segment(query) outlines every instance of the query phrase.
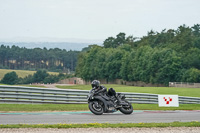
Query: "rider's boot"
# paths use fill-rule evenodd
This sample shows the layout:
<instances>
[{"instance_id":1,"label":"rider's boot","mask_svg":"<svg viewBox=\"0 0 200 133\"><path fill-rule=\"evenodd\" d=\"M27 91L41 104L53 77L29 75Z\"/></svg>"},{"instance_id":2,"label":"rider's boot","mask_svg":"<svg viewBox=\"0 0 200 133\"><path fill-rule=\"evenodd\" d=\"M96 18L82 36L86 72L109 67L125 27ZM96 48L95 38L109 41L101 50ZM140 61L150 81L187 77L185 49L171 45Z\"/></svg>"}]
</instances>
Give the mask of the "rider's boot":
<instances>
[{"instance_id":1,"label":"rider's boot","mask_svg":"<svg viewBox=\"0 0 200 133\"><path fill-rule=\"evenodd\" d=\"M122 104L121 99L117 96L114 97L117 99L117 104L120 105Z\"/></svg>"},{"instance_id":2,"label":"rider's boot","mask_svg":"<svg viewBox=\"0 0 200 133\"><path fill-rule=\"evenodd\" d=\"M128 104L124 102L117 96L114 97L117 99L117 104L120 105L128 105Z\"/></svg>"}]
</instances>

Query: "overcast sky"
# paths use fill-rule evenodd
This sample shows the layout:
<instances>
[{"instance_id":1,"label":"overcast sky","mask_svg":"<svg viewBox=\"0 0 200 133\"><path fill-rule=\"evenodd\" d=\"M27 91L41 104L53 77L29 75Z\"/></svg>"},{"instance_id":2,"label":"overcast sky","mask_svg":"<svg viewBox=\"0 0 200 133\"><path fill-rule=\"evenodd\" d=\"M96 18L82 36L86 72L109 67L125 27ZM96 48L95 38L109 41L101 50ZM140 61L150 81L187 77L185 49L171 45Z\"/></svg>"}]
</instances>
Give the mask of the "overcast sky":
<instances>
[{"instance_id":1,"label":"overcast sky","mask_svg":"<svg viewBox=\"0 0 200 133\"><path fill-rule=\"evenodd\" d=\"M100 40L104 40L108 37L117 35L118 33L123 32L127 35L132 35L135 37L141 37L145 35L152 29L159 32L164 29L177 29L178 26L185 24L188 26L192 26L195 24L200 23L200 0L0 0L0 41L11 41L16 38L27 41L25 38L31 38L37 42L37 38L73 38L77 39Z\"/></svg>"}]
</instances>

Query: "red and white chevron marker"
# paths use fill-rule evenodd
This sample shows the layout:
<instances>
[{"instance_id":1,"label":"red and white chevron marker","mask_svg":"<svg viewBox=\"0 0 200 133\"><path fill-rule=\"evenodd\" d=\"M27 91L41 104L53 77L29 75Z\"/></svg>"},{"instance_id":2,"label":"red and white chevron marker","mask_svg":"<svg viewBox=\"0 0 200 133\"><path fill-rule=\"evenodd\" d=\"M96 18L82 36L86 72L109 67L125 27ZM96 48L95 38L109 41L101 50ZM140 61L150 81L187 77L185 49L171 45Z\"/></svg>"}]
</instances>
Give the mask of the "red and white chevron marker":
<instances>
[{"instance_id":1,"label":"red and white chevron marker","mask_svg":"<svg viewBox=\"0 0 200 133\"><path fill-rule=\"evenodd\" d=\"M179 107L178 95L158 95L158 99L159 107Z\"/></svg>"}]
</instances>

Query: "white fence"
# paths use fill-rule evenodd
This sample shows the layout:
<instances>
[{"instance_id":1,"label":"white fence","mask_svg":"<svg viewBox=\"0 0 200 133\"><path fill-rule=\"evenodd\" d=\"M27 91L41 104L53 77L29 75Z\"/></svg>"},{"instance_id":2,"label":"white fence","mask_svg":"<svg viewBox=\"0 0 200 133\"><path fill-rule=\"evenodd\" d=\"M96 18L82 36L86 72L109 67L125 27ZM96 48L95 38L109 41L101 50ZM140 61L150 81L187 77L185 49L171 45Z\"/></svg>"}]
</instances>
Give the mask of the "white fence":
<instances>
[{"instance_id":1,"label":"white fence","mask_svg":"<svg viewBox=\"0 0 200 133\"><path fill-rule=\"evenodd\" d=\"M87 96L89 92L90 91L84 90L74 90L60 89L42 88L30 87L10 86L1 86L0 84L0 103L39 103L64 104L86 104L87 102ZM127 100L132 103L151 104L158 104L158 95L156 94L135 93L134 93L121 93L125 94ZM194 97L185 97L179 96L179 104L200 104L200 98Z\"/></svg>"},{"instance_id":2,"label":"white fence","mask_svg":"<svg viewBox=\"0 0 200 133\"><path fill-rule=\"evenodd\" d=\"M178 87L191 88L200 88L200 83L196 83L182 82L169 82L169 87Z\"/></svg>"}]
</instances>

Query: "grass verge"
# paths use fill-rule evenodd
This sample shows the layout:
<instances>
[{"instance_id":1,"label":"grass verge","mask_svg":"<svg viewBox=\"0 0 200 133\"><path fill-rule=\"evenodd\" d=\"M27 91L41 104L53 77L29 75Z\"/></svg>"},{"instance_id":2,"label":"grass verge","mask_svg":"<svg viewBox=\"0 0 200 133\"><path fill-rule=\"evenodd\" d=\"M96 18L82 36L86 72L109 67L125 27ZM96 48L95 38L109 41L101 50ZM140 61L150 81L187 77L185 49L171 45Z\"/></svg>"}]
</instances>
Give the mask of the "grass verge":
<instances>
[{"instance_id":1,"label":"grass verge","mask_svg":"<svg viewBox=\"0 0 200 133\"><path fill-rule=\"evenodd\" d=\"M200 97L200 88L184 88L168 87L143 87L129 86L123 85L109 84L104 85L108 88L113 88L117 91L115 92L128 92L139 93L143 93L160 94L172 94L182 96L196 97ZM56 87L64 89L76 89L85 90L89 90L91 89L91 85L74 85L72 86L56 86Z\"/></svg>"},{"instance_id":2,"label":"grass verge","mask_svg":"<svg viewBox=\"0 0 200 133\"><path fill-rule=\"evenodd\" d=\"M79 111L88 110L88 105L86 104L0 104L0 111L6 111L4 112L15 111L31 112L42 111Z\"/></svg>"},{"instance_id":3,"label":"grass verge","mask_svg":"<svg viewBox=\"0 0 200 133\"><path fill-rule=\"evenodd\" d=\"M37 87L42 88L47 88L45 86L41 85L34 85L22 84L12 85L4 84L0 84L0 85L9 86L17 86L21 87L19 86L30 87L36 87L39 88Z\"/></svg>"},{"instance_id":4,"label":"grass verge","mask_svg":"<svg viewBox=\"0 0 200 133\"><path fill-rule=\"evenodd\" d=\"M0 128L125 128L140 127L140 128L144 127L148 128L157 127L200 127L200 122L196 121L191 121L193 122L181 122L163 123L119 123L115 124L105 123L97 123L79 124L52 124L54 125L48 124L37 124L33 125L25 124L7 125L0 125Z\"/></svg>"},{"instance_id":5,"label":"grass verge","mask_svg":"<svg viewBox=\"0 0 200 133\"><path fill-rule=\"evenodd\" d=\"M29 112L46 111L81 111L88 110L89 112L88 105L86 104L0 104L0 111L3 112L17 111L18 112ZM200 110L200 104L180 104L180 106L178 107L158 107L158 105L156 104L132 104L135 111L136 110Z\"/></svg>"}]
</instances>

